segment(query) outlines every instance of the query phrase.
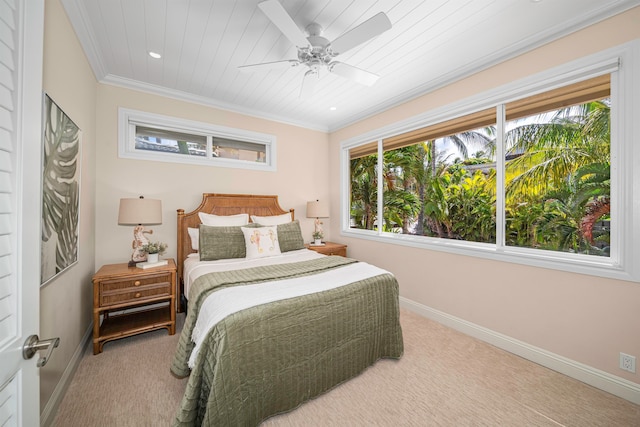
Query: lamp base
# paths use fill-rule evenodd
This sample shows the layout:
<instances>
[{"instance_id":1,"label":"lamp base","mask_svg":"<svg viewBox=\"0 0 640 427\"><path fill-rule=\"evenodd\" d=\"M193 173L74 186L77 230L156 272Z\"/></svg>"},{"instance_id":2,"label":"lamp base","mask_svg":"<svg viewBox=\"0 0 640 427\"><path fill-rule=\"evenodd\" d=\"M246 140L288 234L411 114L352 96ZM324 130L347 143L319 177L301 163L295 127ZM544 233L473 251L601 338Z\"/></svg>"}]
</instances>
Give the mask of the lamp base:
<instances>
[{"instance_id":1,"label":"lamp base","mask_svg":"<svg viewBox=\"0 0 640 427\"><path fill-rule=\"evenodd\" d=\"M135 262L132 258L128 263L128 267L136 267L136 260Z\"/></svg>"}]
</instances>

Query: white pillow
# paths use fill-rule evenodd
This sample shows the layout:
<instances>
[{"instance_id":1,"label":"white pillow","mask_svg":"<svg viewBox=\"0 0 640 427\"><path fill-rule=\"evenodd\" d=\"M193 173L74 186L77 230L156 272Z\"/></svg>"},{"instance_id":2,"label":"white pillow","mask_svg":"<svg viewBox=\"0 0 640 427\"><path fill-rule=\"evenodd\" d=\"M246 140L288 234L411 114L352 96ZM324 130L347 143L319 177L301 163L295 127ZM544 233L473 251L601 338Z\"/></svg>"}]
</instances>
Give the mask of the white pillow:
<instances>
[{"instance_id":1,"label":"white pillow","mask_svg":"<svg viewBox=\"0 0 640 427\"><path fill-rule=\"evenodd\" d=\"M193 250L198 251L199 249L199 229L197 228L192 228L188 227L188 233L190 237L191 241L191 246Z\"/></svg>"},{"instance_id":2,"label":"white pillow","mask_svg":"<svg viewBox=\"0 0 640 427\"><path fill-rule=\"evenodd\" d=\"M228 216L210 214L199 212L198 214L202 223L209 226L238 226L247 225L249 222L249 215L245 213L233 215L226 215Z\"/></svg>"},{"instance_id":3,"label":"white pillow","mask_svg":"<svg viewBox=\"0 0 640 427\"><path fill-rule=\"evenodd\" d=\"M259 258L277 255L281 253L278 239L277 226L267 226L258 228L240 227L244 235L246 250L246 258Z\"/></svg>"},{"instance_id":4,"label":"white pillow","mask_svg":"<svg viewBox=\"0 0 640 427\"><path fill-rule=\"evenodd\" d=\"M284 224L288 223L292 221L291 212L283 214L272 216L261 216L251 215L252 222L257 223L261 225L267 225L267 226Z\"/></svg>"}]
</instances>

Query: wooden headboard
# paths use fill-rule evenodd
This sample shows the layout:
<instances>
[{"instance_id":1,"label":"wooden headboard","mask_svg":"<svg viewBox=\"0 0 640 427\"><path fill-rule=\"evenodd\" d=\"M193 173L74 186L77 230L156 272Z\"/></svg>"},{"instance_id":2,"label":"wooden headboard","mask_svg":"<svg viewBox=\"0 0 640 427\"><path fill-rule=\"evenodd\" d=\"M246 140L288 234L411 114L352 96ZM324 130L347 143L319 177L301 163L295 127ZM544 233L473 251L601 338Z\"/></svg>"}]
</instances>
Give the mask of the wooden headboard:
<instances>
[{"instance_id":1,"label":"wooden headboard","mask_svg":"<svg viewBox=\"0 0 640 427\"><path fill-rule=\"evenodd\" d=\"M278 195L256 195L203 193L202 203L194 210L187 213L182 209L177 209L177 270L180 293L178 297L178 311L182 311L181 296L183 292L183 264L188 255L194 252L187 228L198 228L201 223L198 213L203 212L218 215L232 215L242 213L246 213L250 215L267 216L279 215L289 212L294 220L294 209L286 210L281 208L278 202Z\"/></svg>"}]
</instances>

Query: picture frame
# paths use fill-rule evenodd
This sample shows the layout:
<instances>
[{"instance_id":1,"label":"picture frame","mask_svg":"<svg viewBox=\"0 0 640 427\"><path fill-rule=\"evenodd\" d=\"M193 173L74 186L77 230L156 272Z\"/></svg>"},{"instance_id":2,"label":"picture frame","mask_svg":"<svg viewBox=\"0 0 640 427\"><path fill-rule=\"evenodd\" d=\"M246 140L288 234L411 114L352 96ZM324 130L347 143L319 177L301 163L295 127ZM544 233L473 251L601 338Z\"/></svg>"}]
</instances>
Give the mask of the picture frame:
<instances>
[{"instance_id":1,"label":"picture frame","mask_svg":"<svg viewBox=\"0 0 640 427\"><path fill-rule=\"evenodd\" d=\"M78 260L80 191L81 143L81 130L61 108L45 93L43 97L42 144L43 148L42 157L43 161L41 205L41 285L48 283L75 264Z\"/></svg>"}]
</instances>

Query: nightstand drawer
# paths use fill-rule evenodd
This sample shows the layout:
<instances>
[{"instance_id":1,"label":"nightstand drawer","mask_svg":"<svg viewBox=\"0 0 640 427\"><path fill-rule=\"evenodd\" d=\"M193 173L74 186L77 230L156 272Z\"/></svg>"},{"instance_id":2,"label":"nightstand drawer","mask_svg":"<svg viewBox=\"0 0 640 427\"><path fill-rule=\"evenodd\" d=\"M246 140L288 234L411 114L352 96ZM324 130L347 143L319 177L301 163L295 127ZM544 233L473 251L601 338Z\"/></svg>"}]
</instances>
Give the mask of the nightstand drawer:
<instances>
[{"instance_id":1,"label":"nightstand drawer","mask_svg":"<svg viewBox=\"0 0 640 427\"><path fill-rule=\"evenodd\" d=\"M99 303L101 307L131 302L135 302L165 296L170 296L172 291L171 278L165 275L134 280L116 280L101 282L100 299Z\"/></svg>"},{"instance_id":2,"label":"nightstand drawer","mask_svg":"<svg viewBox=\"0 0 640 427\"><path fill-rule=\"evenodd\" d=\"M346 257L346 248L342 248L338 249L331 249L320 252L327 255L330 255Z\"/></svg>"},{"instance_id":3,"label":"nightstand drawer","mask_svg":"<svg viewBox=\"0 0 640 427\"><path fill-rule=\"evenodd\" d=\"M142 301L148 299L171 295L171 287L170 283L163 283L159 284L149 285L135 289L128 289L112 291L101 293L101 299L100 303L101 307L125 303Z\"/></svg>"},{"instance_id":4,"label":"nightstand drawer","mask_svg":"<svg viewBox=\"0 0 640 427\"><path fill-rule=\"evenodd\" d=\"M106 292L130 289L133 291L150 284L155 284L167 282L167 283L171 282L171 275L168 273L165 273L156 275L139 278L125 279L120 279L104 280L100 282L100 293Z\"/></svg>"}]
</instances>

